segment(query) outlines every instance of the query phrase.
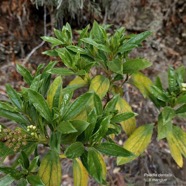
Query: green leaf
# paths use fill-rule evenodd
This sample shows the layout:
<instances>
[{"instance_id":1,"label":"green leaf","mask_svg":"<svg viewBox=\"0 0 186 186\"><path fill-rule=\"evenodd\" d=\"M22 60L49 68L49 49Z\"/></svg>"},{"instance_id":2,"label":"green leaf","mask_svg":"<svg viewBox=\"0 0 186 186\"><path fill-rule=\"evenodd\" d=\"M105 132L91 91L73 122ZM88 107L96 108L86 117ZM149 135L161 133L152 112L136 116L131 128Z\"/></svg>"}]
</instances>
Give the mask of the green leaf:
<instances>
[{"instance_id":1,"label":"green leaf","mask_svg":"<svg viewBox=\"0 0 186 186\"><path fill-rule=\"evenodd\" d=\"M97 41L103 43L105 43L106 38L107 40L107 35L105 30L106 29L102 27L104 26L98 24L95 20L92 27L92 28L90 32L90 36L91 36Z\"/></svg>"},{"instance_id":2,"label":"green leaf","mask_svg":"<svg viewBox=\"0 0 186 186\"><path fill-rule=\"evenodd\" d=\"M83 144L80 142L76 142L72 144L68 147L67 148L64 153L65 153L66 157L69 158L73 159L79 157L83 154L85 149L84 148Z\"/></svg>"},{"instance_id":3,"label":"green leaf","mask_svg":"<svg viewBox=\"0 0 186 186\"><path fill-rule=\"evenodd\" d=\"M92 96L92 93L86 93L80 96L74 101L66 112L63 118L65 120L73 119L76 116L83 110L85 109L85 108Z\"/></svg>"},{"instance_id":4,"label":"green leaf","mask_svg":"<svg viewBox=\"0 0 186 186\"><path fill-rule=\"evenodd\" d=\"M65 65L66 67L70 68L74 67L73 66L74 61L73 61L71 53L65 48L58 48L60 49L56 49L56 51L61 59L62 59L62 61Z\"/></svg>"},{"instance_id":5,"label":"green leaf","mask_svg":"<svg viewBox=\"0 0 186 186\"><path fill-rule=\"evenodd\" d=\"M55 100L55 95L57 94L61 94L62 88L62 80L60 76L58 76L53 82L50 86L47 94L47 102L50 109L52 110L53 105L59 105L60 100ZM54 101L59 102L55 104Z\"/></svg>"},{"instance_id":6,"label":"green leaf","mask_svg":"<svg viewBox=\"0 0 186 186\"><path fill-rule=\"evenodd\" d=\"M42 82L40 87L39 88L39 93L45 97L46 97L46 95L48 91L49 85L50 87L51 78L51 74L50 74L47 72L41 75L43 76L40 78L42 78L41 81Z\"/></svg>"},{"instance_id":7,"label":"green leaf","mask_svg":"<svg viewBox=\"0 0 186 186\"><path fill-rule=\"evenodd\" d=\"M20 114L16 112L11 112L7 110L1 109L0 110L0 115L1 117L5 117L6 118L14 121L18 123L19 124L21 124L19 125L23 127L28 124L29 122L25 117Z\"/></svg>"},{"instance_id":8,"label":"green leaf","mask_svg":"<svg viewBox=\"0 0 186 186\"><path fill-rule=\"evenodd\" d=\"M61 133L59 132L52 132L52 133L50 137L49 145L51 150L56 151L58 153L60 153L60 149L61 137Z\"/></svg>"},{"instance_id":9,"label":"green leaf","mask_svg":"<svg viewBox=\"0 0 186 186\"><path fill-rule=\"evenodd\" d=\"M96 112L97 115L101 115L103 111L102 101L101 101L100 97L96 94L94 94L94 104Z\"/></svg>"},{"instance_id":10,"label":"green leaf","mask_svg":"<svg viewBox=\"0 0 186 186\"><path fill-rule=\"evenodd\" d=\"M185 113L186 111L186 104L183 104L183 105L176 109L175 113L178 114Z\"/></svg>"},{"instance_id":11,"label":"green leaf","mask_svg":"<svg viewBox=\"0 0 186 186\"><path fill-rule=\"evenodd\" d=\"M28 85L31 85L33 78L33 77L29 71L24 67L18 64L17 63L16 68L18 72L18 73L22 75L25 81Z\"/></svg>"},{"instance_id":12,"label":"green leaf","mask_svg":"<svg viewBox=\"0 0 186 186\"><path fill-rule=\"evenodd\" d=\"M45 186L45 185L42 181L39 176L35 175L28 175L27 178L28 181L31 185L36 186Z\"/></svg>"},{"instance_id":13,"label":"green leaf","mask_svg":"<svg viewBox=\"0 0 186 186\"><path fill-rule=\"evenodd\" d=\"M61 118L64 116L65 112L68 108L70 103L70 101L73 95L73 91L69 89L62 89L62 102L59 108L59 111Z\"/></svg>"},{"instance_id":14,"label":"green leaf","mask_svg":"<svg viewBox=\"0 0 186 186\"><path fill-rule=\"evenodd\" d=\"M105 96L109 89L110 84L109 79L105 77L102 75L98 75L94 77L91 81L89 89L90 91L94 91L101 99Z\"/></svg>"},{"instance_id":15,"label":"green leaf","mask_svg":"<svg viewBox=\"0 0 186 186\"><path fill-rule=\"evenodd\" d=\"M119 47L118 52L123 53L130 51L134 48L138 47L138 45L136 44L125 42L127 43L125 43L121 46Z\"/></svg>"},{"instance_id":16,"label":"green leaf","mask_svg":"<svg viewBox=\"0 0 186 186\"><path fill-rule=\"evenodd\" d=\"M6 102L0 102L0 109L3 109L11 112L15 112L19 110L17 108L12 106L10 103Z\"/></svg>"},{"instance_id":17,"label":"green leaf","mask_svg":"<svg viewBox=\"0 0 186 186\"><path fill-rule=\"evenodd\" d=\"M151 140L153 129L153 124L145 124L147 125L143 125L137 128L132 134L126 141L124 145L124 148L129 151L136 155L135 157L122 157L117 158L117 164L120 165L127 163L135 159L136 156L140 156L138 155L142 154L149 144Z\"/></svg>"},{"instance_id":18,"label":"green leaf","mask_svg":"<svg viewBox=\"0 0 186 186\"><path fill-rule=\"evenodd\" d=\"M142 70L152 65L150 62L144 59L130 59L126 61L123 65L123 73L126 74L132 74L140 70Z\"/></svg>"},{"instance_id":19,"label":"green leaf","mask_svg":"<svg viewBox=\"0 0 186 186\"><path fill-rule=\"evenodd\" d=\"M89 140L91 137L95 128L97 120L97 116L96 111L97 110L93 109L88 113L87 120L90 124L85 131L85 141L89 141Z\"/></svg>"},{"instance_id":20,"label":"green leaf","mask_svg":"<svg viewBox=\"0 0 186 186\"><path fill-rule=\"evenodd\" d=\"M39 156L38 156L34 157L34 158L31 162L28 169L29 172L33 172L37 170L38 168L38 166L39 162L38 164L39 160Z\"/></svg>"},{"instance_id":21,"label":"green leaf","mask_svg":"<svg viewBox=\"0 0 186 186\"><path fill-rule=\"evenodd\" d=\"M114 156L119 157L117 156L125 157L129 157L134 156L134 154L120 146L114 143L104 142L106 143L102 143L99 145L94 146L97 150L104 154L111 156Z\"/></svg>"},{"instance_id":22,"label":"green leaf","mask_svg":"<svg viewBox=\"0 0 186 186\"><path fill-rule=\"evenodd\" d=\"M37 92L33 90L29 89L28 91L29 99L32 103L37 111L41 114L41 116L47 120L47 121L51 123L52 121L52 116L49 108L48 105L42 95Z\"/></svg>"},{"instance_id":23,"label":"green leaf","mask_svg":"<svg viewBox=\"0 0 186 186\"><path fill-rule=\"evenodd\" d=\"M58 53L54 50L49 50L42 52L42 54L54 57L57 57L58 55Z\"/></svg>"},{"instance_id":24,"label":"green leaf","mask_svg":"<svg viewBox=\"0 0 186 186\"><path fill-rule=\"evenodd\" d=\"M71 51L77 53L83 54L87 54L87 52L85 51L86 50L77 46L71 45L69 46L66 47L66 48Z\"/></svg>"},{"instance_id":25,"label":"green leaf","mask_svg":"<svg viewBox=\"0 0 186 186\"><path fill-rule=\"evenodd\" d=\"M76 74L72 71L66 68L54 68L50 70L49 73L54 74L65 76L69 75L73 75Z\"/></svg>"},{"instance_id":26,"label":"green leaf","mask_svg":"<svg viewBox=\"0 0 186 186\"><path fill-rule=\"evenodd\" d=\"M96 41L91 38L84 38L80 40L82 41L93 46L102 51L106 52L110 52L110 49L105 45L94 42Z\"/></svg>"},{"instance_id":27,"label":"green leaf","mask_svg":"<svg viewBox=\"0 0 186 186\"><path fill-rule=\"evenodd\" d=\"M121 60L122 59L115 59L111 61L109 61L108 60L107 65L110 70L114 72L119 74L123 74L123 64Z\"/></svg>"},{"instance_id":28,"label":"green leaf","mask_svg":"<svg viewBox=\"0 0 186 186\"><path fill-rule=\"evenodd\" d=\"M170 92L171 92L175 91L177 87L176 78L176 74L173 68L171 67L169 67L168 72L168 83Z\"/></svg>"},{"instance_id":29,"label":"green leaf","mask_svg":"<svg viewBox=\"0 0 186 186\"><path fill-rule=\"evenodd\" d=\"M182 95L181 95L177 98L176 102L177 104L181 104L186 103L186 94Z\"/></svg>"},{"instance_id":30,"label":"green leaf","mask_svg":"<svg viewBox=\"0 0 186 186\"><path fill-rule=\"evenodd\" d=\"M127 120L135 116L135 113L131 112L127 112L119 114L118 114L114 116L111 120L111 122L115 123L119 123L123 121Z\"/></svg>"},{"instance_id":31,"label":"green leaf","mask_svg":"<svg viewBox=\"0 0 186 186\"><path fill-rule=\"evenodd\" d=\"M21 155L20 158L21 156L22 166L26 169L30 168L29 167L29 160L27 156L24 151L21 151Z\"/></svg>"},{"instance_id":32,"label":"green leaf","mask_svg":"<svg viewBox=\"0 0 186 186\"><path fill-rule=\"evenodd\" d=\"M156 88L157 87L162 91L163 91L163 87L160 77L156 77L155 84Z\"/></svg>"},{"instance_id":33,"label":"green leaf","mask_svg":"<svg viewBox=\"0 0 186 186\"><path fill-rule=\"evenodd\" d=\"M43 67L44 68L43 71L42 75L46 75L47 74L48 76L48 71L52 69L53 69L53 67L59 62L57 61L50 61L45 68ZM39 67L39 66L38 65L38 67ZM39 72L38 73L39 75Z\"/></svg>"},{"instance_id":34,"label":"green leaf","mask_svg":"<svg viewBox=\"0 0 186 186\"><path fill-rule=\"evenodd\" d=\"M8 84L6 86L6 90L9 97L12 102L17 108L21 109L22 108L22 104L23 104L21 99L18 93Z\"/></svg>"},{"instance_id":35,"label":"green leaf","mask_svg":"<svg viewBox=\"0 0 186 186\"><path fill-rule=\"evenodd\" d=\"M186 70L185 66L179 66L181 67L177 67L175 71L176 71L176 79L177 83L179 86L180 88L183 82L184 84L186 77Z\"/></svg>"},{"instance_id":36,"label":"green leaf","mask_svg":"<svg viewBox=\"0 0 186 186\"><path fill-rule=\"evenodd\" d=\"M115 95L106 105L104 111L108 113L112 112L116 109L116 105L118 101L119 97L119 95Z\"/></svg>"},{"instance_id":37,"label":"green leaf","mask_svg":"<svg viewBox=\"0 0 186 186\"><path fill-rule=\"evenodd\" d=\"M0 142L0 157L5 157L9 155L14 154L13 150L8 148L3 142Z\"/></svg>"},{"instance_id":38,"label":"green leaf","mask_svg":"<svg viewBox=\"0 0 186 186\"><path fill-rule=\"evenodd\" d=\"M116 124L110 123L108 130L106 136L107 134L107 136L111 134L118 135L122 132L121 127L120 125ZM110 136L111 138L114 136Z\"/></svg>"},{"instance_id":39,"label":"green leaf","mask_svg":"<svg viewBox=\"0 0 186 186\"><path fill-rule=\"evenodd\" d=\"M54 151L50 151L42 160L40 165L38 174L42 181L45 185L46 186L60 186L61 182L62 175L61 170L61 165L60 160L58 154Z\"/></svg>"},{"instance_id":40,"label":"green leaf","mask_svg":"<svg viewBox=\"0 0 186 186\"><path fill-rule=\"evenodd\" d=\"M44 39L43 40L48 42L52 44L52 48L53 47L60 45L63 45L64 43L60 40L53 37L45 36L44 36L40 38Z\"/></svg>"},{"instance_id":41,"label":"green leaf","mask_svg":"<svg viewBox=\"0 0 186 186\"><path fill-rule=\"evenodd\" d=\"M71 27L69 23L66 23L65 27L63 27L62 32L64 28L65 29L68 37L68 42L69 40L68 44L71 44L73 38L72 35L72 31Z\"/></svg>"},{"instance_id":42,"label":"green leaf","mask_svg":"<svg viewBox=\"0 0 186 186\"><path fill-rule=\"evenodd\" d=\"M110 116L105 117L101 122L100 122L98 130L92 135L91 139L92 143L100 142L100 141L106 134L108 130L108 128L110 121Z\"/></svg>"},{"instance_id":43,"label":"green leaf","mask_svg":"<svg viewBox=\"0 0 186 186\"><path fill-rule=\"evenodd\" d=\"M123 129L129 137L129 135L131 135L136 128L136 120L134 116L133 118L131 118L125 121L120 122L121 125ZM119 97L117 100L116 106L115 109L119 111L118 112L122 114L123 113L128 112L132 112L132 108L130 106L123 98Z\"/></svg>"},{"instance_id":44,"label":"green leaf","mask_svg":"<svg viewBox=\"0 0 186 186\"><path fill-rule=\"evenodd\" d=\"M16 182L18 186L27 186L28 184L27 180L24 178L22 178Z\"/></svg>"},{"instance_id":45,"label":"green leaf","mask_svg":"<svg viewBox=\"0 0 186 186\"><path fill-rule=\"evenodd\" d=\"M80 135L82 132L86 130L86 128L91 124L89 122L81 120L72 120L71 122L74 128L78 131L76 135Z\"/></svg>"},{"instance_id":46,"label":"green leaf","mask_svg":"<svg viewBox=\"0 0 186 186\"><path fill-rule=\"evenodd\" d=\"M62 41L63 43L64 39L61 31L54 28L54 33L57 38L58 39Z\"/></svg>"},{"instance_id":47,"label":"green leaf","mask_svg":"<svg viewBox=\"0 0 186 186\"><path fill-rule=\"evenodd\" d=\"M74 120L70 121L70 122L77 132L69 133L71 134L66 134L62 135L62 139L61 140L63 144L70 144L76 141L77 137L83 133L87 128L87 127L91 124L83 120Z\"/></svg>"},{"instance_id":48,"label":"green leaf","mask_svg":"<svg viewBox=\"0 0 186 186\"><path fill-rule=\"evenodd\" d=\"M42 85L43 84L43 80L41 79L41 75L39 75L34 78L30 87L30 89L37 91L39 91L39 89Z\"/></svg>"},{"instance_id":49,"label":"green leaf","mask_svg":"<svg viewBox=\"0 0 186 186\"><path fill-rule=\"evenodd\" d=\"M128 40L128 43L133 43L138 45L145 39L153 33L149 31L144 31L146 32L143 32L139 34L133 36L133 37Z\"/></svg>"},{"instance_id":50,"label":"green leaf","mask_svg":"<svg viewBox=\"0 0 186 186\"><path fill-rule=\"evenodd\" d=\"M174 119L175 113L175 112L173 108L167 106L165 107L164 107L161 113L162 113L162 117L164 125L165 125L169 122L172 121L173 117Z\"/></svg>"},{"instance_id":51,"label":"green leaf","mask_svg":"<svg viewBox=\"0 0 186 186\"><path fill-rule=\"evenodd\" d=\"M61 121L57 127L57 130L63 134L65 134L76 133L77 131L75 127L70 123L72 122L66 121L62 121L62 123Z\"/></svg>"},{"instance_id":52,"label":"green leaf","mask_svg":"<svg viewBox=\"0 0 186 186\"><path fill-rule=\"evenodd\" d=\"M86 27L81 30L78 30L78 32L80 35L80 39L88 36L90 34L88 32L90 28L90 27L89 23Z\"/></svg>"},{"instance_id":53,"label":"green leaf","mask_svg":"<svg viewBox=\"0 0 186 186\"><path fill-rule=\"evenodd\" d=\"M0 178L0 185L3 186L10 186L11 184L14 180L13 176L12 178L8 173L6 176Z\"/></svg>"},{"instance_id":54,"label":"green leaf","mask_svg":"<svg viewBox=\"0 0 186 186\"><path fill-rule=\"evenodd\" d=\"M139 34L132 36L128 41L123 43L123 45L119 48L119 52L123 53L126 52L130 51L134 48L136 47L145 39L150 35L151 35L151 32L150 31L146 31L144 32L143 32Z\"/></svg>"},{"instance_id":55,"label":"green leaf","mask_svg":"<svg viewBox=\"0 0 186 186\"><path fill-rule=\"evenodd\" d=\"M105 176L106 169L105 171L106 167L105 164L100 158L101 155L100 155L98 151L97 151L93 148L89 148L88 151L88 155L87 159L88 169L89 174L99 183L101 184L105 184L106 174Z\"/></svg>"},{"instance_id":56,"label":"green leaf","mask_svg":"<svg viewBox=\"0 0 186 186\"><path fill-rule=\"evenodd\" d=\"M87 186L88 184L88 175L87 171L80 160L76 158L76 159L73 160L73 174L74 182L74 186Z\"/></svg>"},{"instance_id":57,"label":"green leaf","mask_svg":"<svg viewBox=\"0 0 186 186\"><path fill-rule=\"evenodd\" d=\"M159 100L165 102L167 102L169 98L166 93L154 85L150 87L150 93Z\"/></svg>"},{"instance_id":58,"label":"green leaf","mask_svg":"<svg viewBox=\"0 0 186 186\"><path fill-rule=\"evenodd\" d=\"M165 122L163 121L163 117L162 113L161 113L158 118L158 140L162 139L166 137L167 137L168 134L171 130L172 132L172 124L171 120L169 120Z\"/></svg>"},{"instance_id":59,"label":"green leaf","mask_svg":"<svg viewBox=\"0 0 186 186\"><path fill-rule=\"evenodd\" d=\"M0 167L0 172L5 173L3 174L9 175L13 178L17 180L21 179L22 175L23 177L22 173L19 173L21 172L16 169L9 167Z\"/></svg>"}]
</instances>

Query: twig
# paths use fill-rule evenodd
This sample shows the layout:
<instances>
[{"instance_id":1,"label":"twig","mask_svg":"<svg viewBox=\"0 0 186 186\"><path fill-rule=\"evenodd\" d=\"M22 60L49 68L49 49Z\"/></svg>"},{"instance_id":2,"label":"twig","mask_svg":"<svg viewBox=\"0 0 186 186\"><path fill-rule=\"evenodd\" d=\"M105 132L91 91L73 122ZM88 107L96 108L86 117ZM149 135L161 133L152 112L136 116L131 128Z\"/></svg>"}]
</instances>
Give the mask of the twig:
<instances>
[{"instance_id":1,"label":"twig","mask_svg":"<svg viewBox=\"0 0 186 186\"><path fill-rule=\"evenodd\" d=\"M128 103L130 102L130 97L128 87L125 83L123 87L124 89L124 94L125 98Z\"/></svg>"},{"instance_id":2,"label":"twig","mask_svg":"<svg viewBox=\"0 0 186 186\"><path fill-rule=\"evenodd\" d=\"M103 24L106 24L108 15L108 6L106 6L105 11L104 19L103 20Z\"/></svg>"},{"instance_id":3,"label":"twig","mask_svg":"<svg viewBox=\"0 0 186 186\"><path fill-rule=\"evenodd\" d=\"M22 64L25 65L33 54L33 53L37 52L35 51L37 50L41 47L42 47L45 42L46 41L42 41L39 45L32 49L32 50L27 56L24 60Z\"/></svg>"},{"instance_id":4,"label":"twig","mask_svg":"<svg viewBox=\"0 0 186 186\"><path fill-rule=\"evenodd\" d=\"M166 22L168 18L171 13L172 10L175 10L175 7L178 1L179 0L174 0L172 4L171 4L164 17L164 19Z\"/></svg>"}]
</instances>

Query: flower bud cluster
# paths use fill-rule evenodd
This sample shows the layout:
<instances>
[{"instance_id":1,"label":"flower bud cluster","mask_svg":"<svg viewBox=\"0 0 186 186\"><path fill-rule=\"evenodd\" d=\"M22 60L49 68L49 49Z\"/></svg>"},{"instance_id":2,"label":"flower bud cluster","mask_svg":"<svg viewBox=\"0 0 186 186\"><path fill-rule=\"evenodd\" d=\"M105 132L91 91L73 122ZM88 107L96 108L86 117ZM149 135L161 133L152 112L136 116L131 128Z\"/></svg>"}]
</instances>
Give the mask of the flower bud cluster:
<instances>
[{"instance_id":1,"label":"flower bud cluster","mask_svg":"<svg viewBox=\"0 0 186 186\"><path fill-rule=\"evenodd\" d=\"M23 132L19 129L14 131L8 128L4 129L2 131L4 137L3 138L4 142L5 140L5 144L8 148L12 148L14 152L17 152L21 147L26 145L27 143L27 135L22 133Z\"/></svg>"},{"instance_id":2,"label":"flower bud cluster","mask_svg":"<svg viewBox=\"0 0 186 186\"><path fill-rule=\"evenodd\" d=\"M31 136L37 137L37 130L36 126L30 125L28 126L27 127L27 132L29 132Z\"/></svg>"}]
</instances>

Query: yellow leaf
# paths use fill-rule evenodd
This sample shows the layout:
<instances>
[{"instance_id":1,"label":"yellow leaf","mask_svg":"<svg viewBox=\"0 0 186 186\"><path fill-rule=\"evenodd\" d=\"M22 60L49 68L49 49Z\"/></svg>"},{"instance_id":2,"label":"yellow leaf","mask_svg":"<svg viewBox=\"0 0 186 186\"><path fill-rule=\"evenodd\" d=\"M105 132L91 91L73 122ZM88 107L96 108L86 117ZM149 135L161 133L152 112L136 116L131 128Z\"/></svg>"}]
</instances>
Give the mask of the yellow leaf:
<instances>
[{"instance_id":1,"label":"yellow leaf","mask_svg":"<svg viewBox=\"0 0 186 186\"><path fill-rule=\"evenodd\" d=\"M88 184L88 174L86 170L81 161L77 158L75 160L74 158L73 165L73 172L74 182L74 186L87 186Z\"/></svg>"},{"instance_id":2,"label":"yellow leaf","mask_svg":"<svg viewBox=\"0 0 186 186\"><path fill-rule=\"evenodd\" d=\"M112 85L111 92L115 95L116 94L120 94L118 95L123 96L124 92L123 93L123 88L115 85Z\"/></svg>"},{"instance_id":3,"label":"yellow leaf","mask_svg":"<svg viewBox=\"0 0 186 186\"><path fill-rule=\"evenodd\" d=\"M41 164L39 168L39 173L38 171L39 176L43 182L46 186L60 186L62 175L61 169L61 165L58 154L53 151L51 151L42 159Z\"/></svg>"},{"instance_id":4,"label":"yellow leaf","mask_svg":"<svg viewBox=\"0 0 186 186\"><path fill-rule=\"evenodd\" d=\"M177 126L173 126L172 131L168 133L167 139L171 153L172 156L176 163L181 167L183 167L183 161L182 154L185 158L186 156L186 132L184 132L181 128Z\"/></svg>"},{"instance_id":5,"label":"yellow leaf","mask_svg":"<svg viewBox=\"0 0 186 186\"><path fill-rule=\"evenodd\" d=\"M173 132L170 132L167 137L168 144L171 152L171 154L173 158L178 165L179 167L183 167L183 160L179 147L179 143L178 145L177 141L172 133Z\"/></svg>"},{"instance_id":6,"label":"yellow leaf","mask_svg":"<svg viewBox=\"0 0 186 186\"><path fill-rule=\"evenodd\" d=\"M131 118L125 121L121 122L121 125L123 129L129 137L129 135L131 135L136 128L136 120L134 116L133 118ZM117 104L116 105L116 110L120 111L118 112L121 113L128 112L132 112L132 110L130 106L124 99L120 97L118 100Z\"/></svg>"},{"instance_id":7,"label":"yellow leaf","mask_svg":"<svg viewBox=\"0 0 186 186\"><path fill-rule=\"evenodd\" d=\"M62 80L60 76L58 76L53 82L50 86L50 87L47 94L47 102L49 106L50 109L52 109L54 97L57 91L60 87L62 84Z\"/></svg>"},{"instance_id":8,"label":"yellow leaf","mask_svg":"<svg viewBox=\"0 0 186 186\"><path fill-rule=\"evenodd\" d=\"M153 84L151 80L143 74L139 72L135 73L132 75L132 81L134 85L138 88L145 98L148 97L150 89L150 88Z\"/></svg>"},{"instance_id":9,"label":"yellow leaf","mask_svg":"<svg viewBox=\"0 0 186 186\"><path fill-rule=\"evenodd\" d=\"M74 118L72 119L75 120L85 120L86 122L87 118L87 112L86 108L81 112Z\"/></svg>"},{"instance_id":10,"label":"yellow leaf","mask_svg":"<svg viewBox=\"0 0 186 186\"><path fill-rule=\"evenodd\" d=\"M147 124L142 126L141 126L137 128L127 140L124 145L124 148L128 150L137 156L140 156L138 155L142 154L149 144L151 140L153 129L153 124ZM120 157L118 158L117 159L117 164L119 165L127 163L135 159L137 157Z\"/></svg>"},{"instance_id":11,"label":"yellow leaf","mask_svg":"<svg viewBox=\"0 0 186 186\"><path fill-rule=\"evenodd\" d=\"M182 153L183 156L186 157L186 132L184 132L181 128L177 126L173 126L172 131L174 136L176 140L181 153Z\"/></svg>"},{"instance_id":12,"label":"yellow leaf","mask_svg":"<svg viewBox=\"0 0 186 186\"><path fill-rule=\"evenodd\" d=\"M92 91L94 91L101 99L105 96L109 89L110 84L109 79L105 77L102 75L99 75L95 76L92 80L90 84L89 90Z\"/></svg>"},{"instance_id":13,"label":"yellow leaf","mask_svg":"<svg viewBox=\"0 0 186 186\"><path fill-rule=\"evenodd\" d=\"M87 85L87 81L83 80L81 77L77 76L69 83L70 86L75 85L81 87L85 87L83 86Z\"/></svg>"}]
</instances>

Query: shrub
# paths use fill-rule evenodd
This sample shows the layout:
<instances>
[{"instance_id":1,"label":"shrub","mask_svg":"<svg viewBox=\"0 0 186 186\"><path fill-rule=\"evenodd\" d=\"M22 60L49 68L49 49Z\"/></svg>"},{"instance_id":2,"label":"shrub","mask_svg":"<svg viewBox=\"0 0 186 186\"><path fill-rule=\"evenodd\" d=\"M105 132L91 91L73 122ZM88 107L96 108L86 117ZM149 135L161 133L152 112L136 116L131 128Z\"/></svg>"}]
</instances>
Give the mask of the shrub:
<instances>
[{"instance_id":1,"label":"shrub","mask_svg":"<svg viewBox=\"0 0 186 186\"><path fill-rule=\"evenodd\" d=\"M157 131L157 140L166 139L167 141L173 158L180 167L184 166L182 156L186 156L186 133L178 126L174 122L175 117L185 116L186 108L186 98L185 69L183 66L175 70L171 66L168 71L168 87L164 88L158 76L154 83L140 71L150 66L150 62L141 58L130 59L129 54L133 48L138 47L151 33L148 31L135 35L125 35L124 28L119 28L112 35L107 31L109 26L102 26L94 22L92 29L88 26L79 32L79 37L76 43L73 40L71 28L68 23L60 30L54 30L55 37L45 36L41 38L51 44L51 50L45 51L44 54L54 57L62 61L63 67L55 67L58 62L52 61L46 66L39 65L34 75L27 69L17 63L17 70L22 76L27 85L18 92L9 85L6 86L6 90L9 97L9 101L0 101L0 116L10 119L17 123L15 131L2 124L0 127L0 156L3 160L8 156L12 154L17 154L17 159L11 167L1 166L0 171L6 175L0 179L0 183L5 185L10 184L15 180L20 184L25 185L28 183L35 186L45 185L48 186L58 186L61 182L62 173L61 158L70 158L73 162L74 185L80 186L87 185L88 181L88 174L101 184L106 184L106 167L103 156L105 155L117 157L117 164L121 165L132 161L142 154L151 141L153 131ZM145 98L149 98L155 105L159 111L158 121L137 127L135 118L136 114L132 110L130 106L123 97L125 91L124 84L129 83L139 89ZM123 130L128 137L123 146L118 145L113 138L120 134ZM46 154L42 157L38 148L38 144L42 144L46 149ZM67 85L63 85L64 78L71 76L74 78ZM84 92L76 97L74 96L74 92L80 92L81 87Z\"/></svg>"}]
</instances>

